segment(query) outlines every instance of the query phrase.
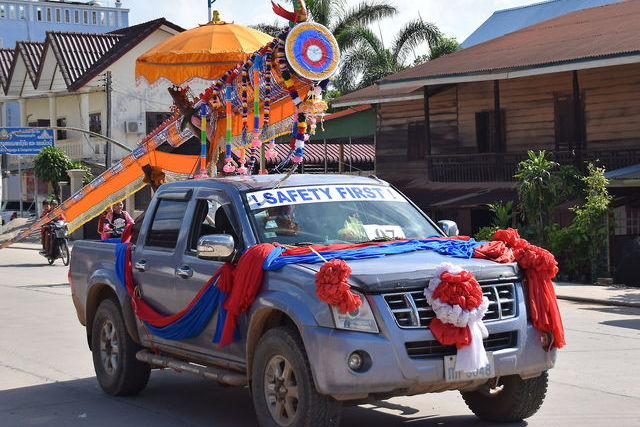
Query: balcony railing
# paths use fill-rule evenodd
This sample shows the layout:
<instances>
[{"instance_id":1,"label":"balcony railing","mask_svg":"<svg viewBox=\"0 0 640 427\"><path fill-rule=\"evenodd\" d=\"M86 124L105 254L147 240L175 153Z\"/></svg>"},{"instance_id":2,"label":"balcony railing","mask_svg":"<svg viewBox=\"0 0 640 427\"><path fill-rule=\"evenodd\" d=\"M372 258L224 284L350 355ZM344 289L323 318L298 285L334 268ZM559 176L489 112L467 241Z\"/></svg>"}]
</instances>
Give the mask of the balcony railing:
<instances>
[{"instance_id":1,"label":"balcony railing","mask_svg":"<svg viewBox=\"0 0 640 427\"><path fill-rule=\"evenodd\" d=\"M527 154L523 152L509 152L505 153L484 153L468 154L434 155L428 157L430 180L437 182L501 182L514 181L514 175L519 162L527 158ZM586 162L592 162L605 167L608 171L640 163L640 149L626 149L622 150L603 150L557 151L549 152L549 158L563 165L572 164L583 169Z\"/></svg>"}]
</instances>

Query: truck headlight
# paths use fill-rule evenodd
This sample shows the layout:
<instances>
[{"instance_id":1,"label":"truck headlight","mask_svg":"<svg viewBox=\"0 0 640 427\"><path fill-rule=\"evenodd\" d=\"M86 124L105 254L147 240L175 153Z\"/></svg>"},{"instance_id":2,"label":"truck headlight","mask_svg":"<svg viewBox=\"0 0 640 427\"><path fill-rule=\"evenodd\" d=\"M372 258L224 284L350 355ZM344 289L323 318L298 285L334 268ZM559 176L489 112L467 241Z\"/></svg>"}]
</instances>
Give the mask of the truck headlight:
<instances>
[{"instance_id":1,"label":"truck headlight","mask_svg":"<svg viewBox=\"0 0 640 427\"><path fill-rule=\"evenodd\" d=\"M346 313L341 313L338 307L331 305L335 325L337 329L351 330L363 332L378 333L379 331L376 321L370 306L365 296L364 295L360 295L362 303L357 309L352 312Z\"/></svg>"}]
</instances>

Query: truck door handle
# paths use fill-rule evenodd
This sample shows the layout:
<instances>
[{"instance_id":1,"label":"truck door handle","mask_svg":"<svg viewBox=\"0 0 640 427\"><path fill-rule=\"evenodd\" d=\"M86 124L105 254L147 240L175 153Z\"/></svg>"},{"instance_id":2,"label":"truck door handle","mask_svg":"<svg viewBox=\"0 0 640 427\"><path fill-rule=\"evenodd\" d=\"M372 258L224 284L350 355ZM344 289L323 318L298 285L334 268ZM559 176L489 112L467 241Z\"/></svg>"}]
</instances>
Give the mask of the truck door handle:
<instances>
[{"instance_id":1,"label":"truck door handle","mask_svg":"<svg viewBox=\"0 0 640 427\"><path fill-rule=\"evenodd\" d=\"M137 261L134 265L134 268L141 272L143 272L146 270L147 266L147 262L144 260L139 260L141 261Z\"/></svg>"},{"instance_id":2,"label":"truck door handle","mask_svg":"<svg viewBox=\"0 0 640 427\"><path fill-rule=\"evenodd\" d=\"M193 276L193 270L188 266L184 266L176 268L175 273L178 276L185 279Z\"/></svg>"}]
</instances>

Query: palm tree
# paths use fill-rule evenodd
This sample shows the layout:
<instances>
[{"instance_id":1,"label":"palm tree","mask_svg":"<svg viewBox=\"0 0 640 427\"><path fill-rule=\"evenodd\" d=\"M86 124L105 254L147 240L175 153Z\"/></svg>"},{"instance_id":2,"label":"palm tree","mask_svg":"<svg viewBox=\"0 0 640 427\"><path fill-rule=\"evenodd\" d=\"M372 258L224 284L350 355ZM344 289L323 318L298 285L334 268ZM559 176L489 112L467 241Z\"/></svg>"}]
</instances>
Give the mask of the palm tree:
<instances>
[{"instance_id":1,"label":"palm tree","mask_svg":"<svg viewBox=\"0 0 640 427\"><path fill-rule=\"evenodd\" d=\"M396 36L391 48L386 48L382 40L373 31L363 26L355 26L344 30L341 36L346 51L342 59L342 67L338 76L334 81L336 88L343 93L368 86L382 78L407 68L407 60L417 47L426 42L430 46L436 46L442 35L435 25L418 18L409 22L401 28Z\"/></svg>"},{"instance_id":2,"label":"palm tree","mask_svg":"<svg viewBox=\"0 0 640 427\"><path fill-rule=\"evenodd\" d=\"M348 7L346 0L307 0L306 3L312 21L323 25L329 29L335 36L341 49L345 49L345 44L349 42L348 37L345 37L345 33L350 29L357 26L366 26L381 19L391 17L397 13L396 7L377 0L364 0L352 7ZM285 26L280 26L278 22L271 24L263 23L250 26L253 28L274 36L280 33Z\"/></svg>"}]
</instances>

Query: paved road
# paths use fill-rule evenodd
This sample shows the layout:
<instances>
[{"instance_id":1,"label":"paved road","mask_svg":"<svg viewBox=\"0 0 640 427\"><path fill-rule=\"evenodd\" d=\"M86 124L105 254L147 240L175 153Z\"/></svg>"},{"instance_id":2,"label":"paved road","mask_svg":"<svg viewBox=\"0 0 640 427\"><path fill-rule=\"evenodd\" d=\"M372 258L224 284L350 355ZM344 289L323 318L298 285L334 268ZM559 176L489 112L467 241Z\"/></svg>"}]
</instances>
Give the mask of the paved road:
<instances>
[{"instance_id":1,"label":"paved road","mask_svg":"<svg viewBox=\"0 0 640 427\"><path fill-rule=\"evenodd\" d=\"M77 322L67 283L67 269L58 262L53 266L45 265L36 250L24 247L0 250L0 426L180 426L251 426L256 424L249 393L246 389L225 388L185 374L181 375L168 371L154 371L147 389L139 396L128 398L113 398L102 393L96 383L83 329ZM556 367L551 373L551 380L546 402L536 415L520 425L541 426L640 426L640 309L591 305L560 301L569 345L562 350ZM469 412L456 392L400 398L375 404L348 408L344 411L342 426L483 426Z\"/></svg>"}]
</instances>

